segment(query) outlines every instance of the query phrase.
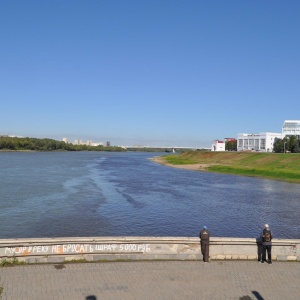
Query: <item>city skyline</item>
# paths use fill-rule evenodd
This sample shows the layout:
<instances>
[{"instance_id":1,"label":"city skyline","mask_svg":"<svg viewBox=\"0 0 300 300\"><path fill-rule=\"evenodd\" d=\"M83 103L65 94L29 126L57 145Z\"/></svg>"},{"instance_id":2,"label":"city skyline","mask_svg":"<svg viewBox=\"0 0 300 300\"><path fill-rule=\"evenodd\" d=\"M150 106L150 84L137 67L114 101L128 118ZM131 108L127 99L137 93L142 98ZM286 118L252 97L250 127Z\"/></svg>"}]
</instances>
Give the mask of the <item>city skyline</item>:
<instances>
[{"instance_id":1,"label":"city skyline","mask_svg":"<svg viewBox=\"0 0 300 300\"><path fill-rule=\"evenodd\" d=\"M136 0L120 1L53 1L49 2L12 0L0 3L0 35L2 42L0 50L0 102L1 106L0 135L8 134L40 138L93 140L102 142L111 141L111 145L129 145L210 147L212 141L229 137L236 138L239 133L281 132L283 120L299 120L300 92L298 80L300 73L300 18L300 1L268 1L251 3L229 0L208 2L192 0L186 2L174 0L142 2Z\"/></svg>"}]
</instances>

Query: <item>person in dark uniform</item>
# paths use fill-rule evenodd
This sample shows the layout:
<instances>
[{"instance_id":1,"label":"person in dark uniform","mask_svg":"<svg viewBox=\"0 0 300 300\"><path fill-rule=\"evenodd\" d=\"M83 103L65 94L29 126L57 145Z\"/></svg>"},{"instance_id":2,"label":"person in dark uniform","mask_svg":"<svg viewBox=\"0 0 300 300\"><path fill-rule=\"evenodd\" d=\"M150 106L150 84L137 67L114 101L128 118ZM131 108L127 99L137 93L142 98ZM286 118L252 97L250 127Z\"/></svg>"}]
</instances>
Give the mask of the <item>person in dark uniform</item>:
<instances>
[{"instance_id":1,"label":"person in dark uniform","mask_svg":"<svg viewBox=\"0 0 300 300\"><path fill-rule=\"evenodd\" d=\"M265 223L264 228L261 234L262 244L262 258L261 263L263 263L266 261L270 264L272 264L272 260L271 253L272 243L273 235L268 224L266 224ZM268 254L268 262L266 259L266 251Z\"/></svg>"},{"instance_id":2,"label":"person in dark uniform","mask_svg":"<svg viewBox=\"0 0 300 300\"><path fill-rule=\"evenodd\" d=\"M203 256L203 260L206 264L209 260L209 243L210 233L206 226L203 226L203 228L200 232L199 234L201 247L201 251Z\"/></svg>"}]
</instances>

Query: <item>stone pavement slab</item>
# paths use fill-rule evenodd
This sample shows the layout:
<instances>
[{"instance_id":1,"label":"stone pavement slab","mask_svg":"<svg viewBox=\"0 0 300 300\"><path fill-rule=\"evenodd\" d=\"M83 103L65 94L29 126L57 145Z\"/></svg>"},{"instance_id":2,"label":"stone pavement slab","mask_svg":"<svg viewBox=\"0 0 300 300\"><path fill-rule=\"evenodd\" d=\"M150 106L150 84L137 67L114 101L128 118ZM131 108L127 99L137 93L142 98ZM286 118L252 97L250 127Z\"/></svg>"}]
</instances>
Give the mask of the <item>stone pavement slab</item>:
<instances>
[{"instance_id":1,"label":"stone pavement slab","mask_svg":"<svg viewBox=\"0 0 300 300\"><path fill-rule=\"evenodd\" d=\"M256 261L212 261L206 264L201 261L135 261L133 262L122 262L59 264L46 264L6 267L0 269L0 285L3 289L0 299L5 300L27 299L34 300L70 299L74 300L131 299L238 299L244 300L255 299L261 300L266 299L300 299L300 262L275 262L271 265L261 264Z\"/></svg>"}]
</instances>

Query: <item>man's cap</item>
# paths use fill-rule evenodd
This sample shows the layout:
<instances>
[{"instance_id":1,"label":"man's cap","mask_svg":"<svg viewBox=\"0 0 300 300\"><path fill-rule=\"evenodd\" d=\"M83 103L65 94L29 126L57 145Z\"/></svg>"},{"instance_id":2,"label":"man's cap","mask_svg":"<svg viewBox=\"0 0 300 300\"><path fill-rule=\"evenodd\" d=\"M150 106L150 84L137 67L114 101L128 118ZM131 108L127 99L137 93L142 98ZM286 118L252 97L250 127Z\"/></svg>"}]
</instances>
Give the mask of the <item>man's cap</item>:
<instances>
[{"instance_id":1,"label":"man's cap","mask_svg":"<svg viewBox=\"0 0 300 300\"><path fill-rule=\"evenodd\" d=\"M269 225L267 224L264 225L265 228L269 228Z\"/></svg>"},{"instance_id":2,"label":"man's cap","mask_svg":"<svg viewBox=\"0 0 300 300\"><path fill-rule=\"evenodd\" d=\"M207 225L206 227L204 224L203 229L207 229Z\"/></svg>"}]
</instances>

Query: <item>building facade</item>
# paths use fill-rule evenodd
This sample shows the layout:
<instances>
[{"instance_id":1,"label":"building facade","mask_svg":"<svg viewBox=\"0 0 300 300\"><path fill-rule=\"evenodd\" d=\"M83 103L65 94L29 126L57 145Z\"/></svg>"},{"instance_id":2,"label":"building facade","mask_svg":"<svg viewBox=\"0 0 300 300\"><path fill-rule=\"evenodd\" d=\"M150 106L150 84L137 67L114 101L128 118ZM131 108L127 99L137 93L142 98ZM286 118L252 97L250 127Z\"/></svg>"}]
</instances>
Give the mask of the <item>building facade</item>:
<instances>
[{"instance_id":1,"label":"building facade","mask_svg":"<svg viewBox=\"0 0 300 300\"><path fill-rule=\"evenodd\" d=\"M282 133L278 133L264 132L266 133L250 134L246 134L244 133L238 134L237 143L237 151L255 151L268 152L272 152L275 139L276 138L282 138Z\"/></svg>"},{"instance_id":2,"label":"building facade","mask_svg":"<svg viewBox=\"0 0 300 300\"><path fill-rule=\"evenodd\" d=\"M293 135L296 135L299 140L300 136L300 120L285 120L282 129L282 136L285 137L289 137Z\"/></svg>"},{"instance_id":3,"label":"building facade","mask_svg":"<svg viewBox=\"0 0 300 300\"><path fill-rule=\"evenodd\" d=\"M217 140L213 140L215 141L212 141L211 151L225 151L225 142L223 141Z\"/></svg>"}]
</instances>

